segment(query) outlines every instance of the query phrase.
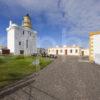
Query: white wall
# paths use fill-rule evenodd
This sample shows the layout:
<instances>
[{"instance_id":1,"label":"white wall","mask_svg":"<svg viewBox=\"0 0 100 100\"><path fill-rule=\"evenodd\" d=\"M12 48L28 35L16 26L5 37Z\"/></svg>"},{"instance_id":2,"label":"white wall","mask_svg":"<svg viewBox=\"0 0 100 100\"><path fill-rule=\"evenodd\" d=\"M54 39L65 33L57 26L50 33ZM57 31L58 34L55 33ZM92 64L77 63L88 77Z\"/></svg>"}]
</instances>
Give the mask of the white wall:
<instances>
[{"instance_id":1,"label":"white wall","mask_svg":"<svg viewBox=\"0 0 100 100\"><path fill-rule=\"evenodd\" d=\"M14 37L15 29L14 26L11 30L10 28L8 29L7 30L7 48L11 50L9 51L12 53L14 53L14 48L15 50L14 43Z\"/></svg>"},{"instance_id":2,"label":"white wall","mask_svg":"<svg viewBox=\"0 0 100 100\"><path fill-rule=\"evenodd\" d=\"M58 55L65 55L65 50L67 50L67 55L74 56L78 56L82 55L82 51L84 51L84 56L89 56L89 49L81 49L81 48L77 46L75 47L72 46L68 47L61 47L63 48L59 47L53 48L48 48L48 54L52 54L56 55L56 50L58 50ZM72 54L71 52L72 49ZM62 53L61 51L62 49ZM76 51L77 49L77 53Z\"/></svg>"},{"instance_id":3,"label":"white wall","mask_svg":"<svg viewBox=\"0 0 100 100\"><path fill-rule=\"evenodd\" d=\"M94 55L95 63L100 64L100 35L94 35L94 42L93 40L94 46Z\"/></svg>"},{"instance_id":4,"label":"white wall","mask_svg":"<svg viewBox=\"0 0 100 100\"><path fill-rule=\"evenodd\" d=\"M30 29L26 29L18 28L20 29L16 29L15 36L15 54L19 54L20 52L20 50L24 50L24 54L26 55L30 55L34 53L36 53L36 34L32 31ZM28 40L28 49L26 46L26 40ZM21 42L21 45L19 45L19 42ZM24 30L24 35L23 33Z\"/></svg>"},{"instance_id":5,"label":"white wall","mask_svg":"<svg viewBox=\"0 0 100 100\"><path fill-rule=\"evenodd\" d=\"M52 54L56 55L56 51L58 50L58 55L65 55L78 56L80 55L80 48L78 47L61 47L63 48L58 47L56 48L49 48L48 50L48 54ZM65 54L65 50L67 50L67 54ZM71 52L72 49L72 54ZM76 51L77 49L77 53Z\"/></svg>"}]
</instances>

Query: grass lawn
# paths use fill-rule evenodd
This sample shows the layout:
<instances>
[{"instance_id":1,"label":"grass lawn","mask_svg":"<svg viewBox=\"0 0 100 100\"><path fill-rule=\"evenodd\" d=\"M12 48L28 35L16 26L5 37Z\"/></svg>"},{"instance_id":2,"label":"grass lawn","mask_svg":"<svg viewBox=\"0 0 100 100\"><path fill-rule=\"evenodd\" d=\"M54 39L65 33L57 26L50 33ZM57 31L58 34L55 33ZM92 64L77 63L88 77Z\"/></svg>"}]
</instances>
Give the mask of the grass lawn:
<instances>
[{"instance_id":1,"label":"grass lawn","mask_svg":"<svg viewBox=\"0 0 100 100\"><path fill-rule=\"evenodd\" d=\"M0 88L1 88L11 83L23 78L24 77L33 73L44 68L45 67L49 64L52 62L50 61L52 60L41 57L34 57L30 56L26 57L20 56L0 56ZM34 65L31 63L37 59L39 59L40 63L39 65Z\"/></svg>"}]
</instances>

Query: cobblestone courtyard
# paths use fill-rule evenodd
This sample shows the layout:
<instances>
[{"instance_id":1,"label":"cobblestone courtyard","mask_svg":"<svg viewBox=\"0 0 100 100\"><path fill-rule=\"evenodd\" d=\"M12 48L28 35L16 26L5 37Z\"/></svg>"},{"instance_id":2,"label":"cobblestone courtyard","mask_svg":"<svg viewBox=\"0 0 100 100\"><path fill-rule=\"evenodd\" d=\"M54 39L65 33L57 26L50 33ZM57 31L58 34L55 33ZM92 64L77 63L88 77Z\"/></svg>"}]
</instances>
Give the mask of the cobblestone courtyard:
<instances>
[{"instance_id":1,"label":"cobblestone courtyard","mask_svg":"<svg viewBox=\"0 0 100 100\"><path fill-rule=\"evenodd\" d=\"M80 60L82 61L78 60L81 58L75 57L66 57L62 56L64 57L60 57L57 59L51 64L47 67L41 71L39 72L38 76L36 76L35 81L24 87L14 92L9 95L5 96L5 97L0 99L1 100L100 100L100 66L95 64L90 64L90 63L86 61L87 62Z\"/></svg>"}]
</instances>

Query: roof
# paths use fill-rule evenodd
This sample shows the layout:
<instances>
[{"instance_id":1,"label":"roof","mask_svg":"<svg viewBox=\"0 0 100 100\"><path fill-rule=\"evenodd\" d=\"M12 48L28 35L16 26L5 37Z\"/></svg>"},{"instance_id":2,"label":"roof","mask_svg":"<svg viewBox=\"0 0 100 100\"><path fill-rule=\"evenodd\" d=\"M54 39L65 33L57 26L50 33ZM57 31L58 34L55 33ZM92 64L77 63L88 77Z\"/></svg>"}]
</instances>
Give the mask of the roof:
<instances>
[{"instance_id":1,"label":"roof","mask_svg":"<svg viewBox=\"0 0 100 100\"><path fill-rule=\"evenodd\" d=\"M95 35L99 35L100 33L100 31L96 32L90 32L90 36Z\"/></svg>"},{"instance_id":2,"label":"roof","mask_svg":"<svg viewBox=\"0 0 100 100\"><path fill-rule=\"evenodd\" d=\"M61 48L80 48L82 47L75 45L67 46L63 45L65 46L57 46L49 48L48 49Z\"/></svg>"}]
</instances>

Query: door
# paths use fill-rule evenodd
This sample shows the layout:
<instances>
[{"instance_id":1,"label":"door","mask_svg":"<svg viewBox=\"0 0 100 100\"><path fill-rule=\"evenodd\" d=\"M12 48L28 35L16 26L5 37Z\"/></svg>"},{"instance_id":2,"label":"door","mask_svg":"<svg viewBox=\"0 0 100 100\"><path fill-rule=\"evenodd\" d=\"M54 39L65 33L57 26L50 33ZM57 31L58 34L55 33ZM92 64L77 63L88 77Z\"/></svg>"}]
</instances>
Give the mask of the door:
<instances>
[{"instance_id":1,"label":"door","mask_svg":"<svg viewBox=\"0 0 100 100\"><path fill-rule=\"evenodd\" d=\"M58 55L58 50L56 50L56 55Z\"/></svg>"},{"instance_id":2,"label":"door","mask_svg":"<svg viewBox=\"0 0 100 100\"><path fill-rule=\"evenodd\" d=\"M82 51L82 56L84 56L84 51Z\"/></svg>"},{"instance_id":3,"label":"door","mask_svg":"<svg viewBox=\"0 0 100 100\"><path fill-rule=\"evenodd\" d=\"M65 55L67 55L67 50L65 50Z\"/></svg>"},{"instance_id":4,"label":"door","mask_svg":"<svg viewBox=\"0 0 100 100\"><path fill-rule=\"evenodd\" d=\"M20 50L20 54L24 54L24 50Z\"/></svg>"}]
</instances>

